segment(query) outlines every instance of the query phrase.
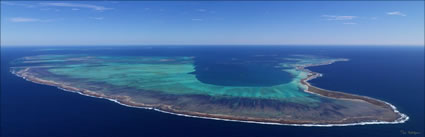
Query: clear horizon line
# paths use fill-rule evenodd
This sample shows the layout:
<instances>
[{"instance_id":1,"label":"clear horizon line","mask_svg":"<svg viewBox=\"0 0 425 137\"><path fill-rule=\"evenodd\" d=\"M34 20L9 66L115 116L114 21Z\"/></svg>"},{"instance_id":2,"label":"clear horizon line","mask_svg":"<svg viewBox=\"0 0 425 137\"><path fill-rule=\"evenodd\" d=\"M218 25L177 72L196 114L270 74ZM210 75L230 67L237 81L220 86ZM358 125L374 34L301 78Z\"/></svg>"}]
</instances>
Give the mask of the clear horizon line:
<instances>
[{"instance_id":1,"label":"clear horizon line","mask_svg":"<svg viewBox=\"0 0 425 137\"><path fill-rule=\"evenodd\" d=\"M425 44L121 44L123 45L117 44L77 44L73 45L61 44L55 44L37 45L39 44L31 45L9 45L1 44L0 47L17 47L38 46L45 46L43 47L52 46L67 46L65 47L74 46L425 46Z\"/></svg>"}]
</instances>

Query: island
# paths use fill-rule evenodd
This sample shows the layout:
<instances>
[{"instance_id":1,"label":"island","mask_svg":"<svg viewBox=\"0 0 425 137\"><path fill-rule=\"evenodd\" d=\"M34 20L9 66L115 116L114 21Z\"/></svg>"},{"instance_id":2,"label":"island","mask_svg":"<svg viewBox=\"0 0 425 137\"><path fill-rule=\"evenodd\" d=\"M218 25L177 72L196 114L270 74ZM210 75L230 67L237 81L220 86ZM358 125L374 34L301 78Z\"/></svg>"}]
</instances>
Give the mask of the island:
<instances>
[{"instance_id":1,"label":"island","mask_svg":"<svg viewBox=\"0 0 425 137\"><path fill-rule=\"evenodd\" d=\"M410 118L399 112L396 107L387 102L369 97L324 89L311 85L308 81L322 76L322 74L310 71L308 67L330 64L341 61L349 61L347 59L305 55L294 55L282 58L280 64L273 67L290 74L290 82L269 86L229 86L204 83L197 79L194 73L195 69L194 57L186 56L113 56L73 54L65 55L40 55L20 58L12 62L11 72L16 75L32 82L57 87L64 90L92 97L107 99L129 107L145 108L176 115L209 119L255 123L300 126L340 126L374 124L393 124L406 122Z\"/></svg>"}]
</instances>

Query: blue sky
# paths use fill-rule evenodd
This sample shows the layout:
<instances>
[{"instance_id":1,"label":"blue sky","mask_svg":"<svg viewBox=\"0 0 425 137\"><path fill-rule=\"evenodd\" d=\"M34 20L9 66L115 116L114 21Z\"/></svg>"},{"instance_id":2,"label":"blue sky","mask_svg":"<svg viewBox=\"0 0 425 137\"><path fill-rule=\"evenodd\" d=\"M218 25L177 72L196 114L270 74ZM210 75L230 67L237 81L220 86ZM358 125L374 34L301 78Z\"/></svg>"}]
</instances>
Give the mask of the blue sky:
<instances>
[{"instance_id":1,"label":"blue sky","mask_svg":"<svg viewBox=\"0 0 425 137\"><path fill-rule=\"evenodd\" d=\"M221 1L215 2L177 1L173 2L133 1L116 2L112 1L43 1L20 2L12 1L1 1L1 45L152 45L242 45L246 44L255 45L424 45L424 1L418 1L399 2L393 1L376 2L362 1L358 2L352 1L326 1L320 2L302 1L298 2L292 1L267 1L263 2L255 1Z\"/></svg>"}]
</instances>

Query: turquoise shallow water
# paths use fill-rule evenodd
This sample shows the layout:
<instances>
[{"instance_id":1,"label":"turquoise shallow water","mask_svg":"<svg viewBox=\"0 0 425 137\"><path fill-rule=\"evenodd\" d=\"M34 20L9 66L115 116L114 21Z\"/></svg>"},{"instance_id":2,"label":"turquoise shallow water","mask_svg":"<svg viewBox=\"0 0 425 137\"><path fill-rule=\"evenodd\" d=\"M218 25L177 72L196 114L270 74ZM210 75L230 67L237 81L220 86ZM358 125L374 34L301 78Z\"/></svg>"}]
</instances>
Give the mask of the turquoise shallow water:
<instances>
[{"instance_id":1,"label":"turquoise shallow water","mask_svg":"<svg viewBox=\"0 0 425 137\"><path fill-rule=\"evenodd\" d=\"M357 137L361 136L374 137L391 137L424 136L423 115L423 83L423 48L386 46L380 47L339 47L335 46L287 47L282 47L244 47L240 48L234 47L198 47L171 48L165 47L155 47L151 50L144 50L146 47L114 47L113 51L109 50L102 50L96 47L91 48L87 47L62 48L54 51L37 51L49 47L6 48L2 48L1 102L2 108L1 114L2 120L1 136L86 136L175 136L196 137L200 136L211 137L234 135L238 137L255 136L264 136L321 137ZM114 53L121 55L156 55L165 56L170 54L182 56L195 56L199 58L216 53L224 53L220 55L229 58L235 53L246 53L251 55L260 54L279 54L300 53L348 58L351 60L334 64L311 68L314 71L323 73L324 77L313 80L312 83L318 87L373 97L384 100L394 105L402 112L407 114L411 119L404 124L392 124L357 126L339 127L302 127L267 125L201 119L176 116L149 110L126 107L107 100L82 96L78 94L63 91L54 87L31 83L13 75L9 68L17 66L8 63L18 58L43 54L70 54L68 53L78 54L85 53L93 55L101 53L107 55ZM419 135L402 135L401 131L416 131L422 133ZM94 49L89 52L80 51L80 49ZM231 49L228 54L225 53L226 49ZM216 59L218 63L223 59ZM186 49L177 52L178 49Z\"/></svg>"},{"instance_id":2,"label":"turquoise shallow water","mask_svg":"<svg viewBox=\"0 0 425 137\"><path fill-rule=\"evenodd\" d=\"M335 99L323 97L305 92L306 86L301 84L302 79L307 78L308 71L298 67L314 65L325 65L335 61L342 61L337 59L318 56L300 55L292 55L284 57L276 57L271 61L256 60L257 56L250 60L242 61L224 62L227 63L241 65L251 64L260 65L264 64L282 74L288 74L283 79L288 81L269 85L228 85L205 83L197 78L197 68L201 66L195 64L196 58L189 56L114 56L92 55L78 55L68 54L66 55L44 55L24 57L13 62L18 66L11 69L16 72L50 81L65 86L88 90L104 95L108 98L127 96L134 102L152 106L166 106L180 112L210 114L220 116L225 115L235 117L262 118L295 121L309 121L313 123L325 123L331 121L340 121L350 117L361 117L372 118L369 120L383 119L396 116L392 111L366 102ZM261 75L261 70L252 75ZM250 78L248 75L240 78ZM262 80L267 77L258 77ZM242 83L249 81L244 79Z\"/></svg>"},{"instance_id":3,"label":"turquoise shallow water","mask_svg":"<svg viewBox=\"0 0 425 137\"><path fill-rule=\"evenodd\" d=\"M118 86L125 86L143 90L162 92L173 94L208 95L210 96L229 97L261 98L266 99L282 99L287 100L313 102L318 100L310 97L311 95L304 92L305 87L300 84L300 80L307 77L307 73L296 69L295 66L309 64L318 64L330 61L333 59L302 56L293 56L299 58L281 58L284 63L280 63L274 68L280 68L281 70L290 74L289 82L273 86L261 87L239 86L224 86L204 83L198 80L195 74L190 73L195 71L193 62L193 58L189 57L121 57L95 56L73 55L66 56L56 55L45 55L43 56L28 57L23 63L46 63L53 62L60 63L54 65L47 69L51 73L65 77L83 79L92 82L104 82L111 85Z\"/></svg>"}]
</instances>

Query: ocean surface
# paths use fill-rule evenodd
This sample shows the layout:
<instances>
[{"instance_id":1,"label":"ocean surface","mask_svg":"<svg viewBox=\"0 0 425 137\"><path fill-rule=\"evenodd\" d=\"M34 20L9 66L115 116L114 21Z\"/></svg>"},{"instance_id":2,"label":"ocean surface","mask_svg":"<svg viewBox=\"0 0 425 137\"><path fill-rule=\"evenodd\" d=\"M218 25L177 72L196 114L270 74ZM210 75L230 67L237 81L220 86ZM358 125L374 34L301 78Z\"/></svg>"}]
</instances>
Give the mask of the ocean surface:
<instances>
[{"instance_id":1,"label":"ocean surface","mask_svg":"<svg viewBox=\"0 0 425 137\"><path fill-rule=\"evenodd\" d=\"M222 137L226 136L235 137L280 137L285 136L298 137L403 137L410 136L419 137L424 136L424 47L404 46L115 46L67 47L30 46L26 47L1 47L1 112L0 135L17 137L32 136L64 136L68 137L91 136L149 136ZM39 55L44 54L75 54L131 56L195 56L196 72L197 78L204 83L235 86L268 86L287 82L287 74L278 72L267 64L262 63L258 64L252 63L247 66L235 65L221 65L225 62L238 59L263 62L274 56L289 55L310 55L349 59L350 61L308 68L313 71L321 73L325 76L309 81L314 85L322 88L372 97L388 102L396 106L398 110L410 117L408 122L401 124L393 124L335 127L304 127L269 125L192 118L172 115L150 110L126 107L107 100L89 97L74 93L64 91L54 87L29 82L10 73L11 61L21 57Z\"/></svg>"}]
</instances>

